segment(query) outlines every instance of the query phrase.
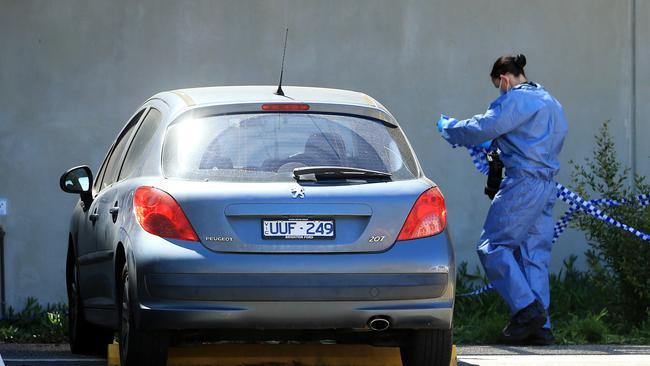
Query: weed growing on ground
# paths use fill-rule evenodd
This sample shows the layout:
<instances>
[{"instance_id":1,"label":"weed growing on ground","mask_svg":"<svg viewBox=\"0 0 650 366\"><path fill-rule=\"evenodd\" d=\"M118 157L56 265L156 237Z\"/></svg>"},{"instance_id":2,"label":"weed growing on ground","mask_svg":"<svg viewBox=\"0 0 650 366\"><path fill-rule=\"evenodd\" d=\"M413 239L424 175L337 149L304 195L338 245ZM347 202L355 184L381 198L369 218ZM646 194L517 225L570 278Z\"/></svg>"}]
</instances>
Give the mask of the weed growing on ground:
<instances>
[{"instance_id":1,"label":"weed growing on ground","mask_svg":"<svg viewBox=\"0 0 650 366\"><path fill-rule=\"evenodd\" d=\"M17 313L11 306L8 310L6 318L0 321L0 340L5 342L28 343L62 343L67 341L67 306L63 304L46 305L45 307L41 306L35 298L31 297L27 299L24 309Z\"/></svg>"}]
</instances>

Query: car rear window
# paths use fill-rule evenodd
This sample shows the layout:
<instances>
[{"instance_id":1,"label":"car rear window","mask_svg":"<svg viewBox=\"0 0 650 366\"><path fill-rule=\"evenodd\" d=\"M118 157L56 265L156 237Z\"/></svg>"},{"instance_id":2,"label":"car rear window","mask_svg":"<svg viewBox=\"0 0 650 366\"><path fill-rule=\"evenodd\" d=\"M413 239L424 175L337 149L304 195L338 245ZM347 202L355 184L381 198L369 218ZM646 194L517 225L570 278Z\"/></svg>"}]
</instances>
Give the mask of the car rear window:
<instances>
[{"instance_id":1,"label":"car rear window","mask_svg":"<svg viewBox=\"0 0 650 366\"><path fill-rule=\"evenodd\" d=\"M272 182L293 180L293 168L311 166L340 166L367 169L391 173L393 180L408 180L418 176L417 164L402 132L399 128L387 125L379 121L352 116L296 113L266 113L256 114L221 115L185 120L172 124L168 129L164 142L162 163L165 176L193 180L251 182L267 181Z\"/></svg>"}]
</instances>

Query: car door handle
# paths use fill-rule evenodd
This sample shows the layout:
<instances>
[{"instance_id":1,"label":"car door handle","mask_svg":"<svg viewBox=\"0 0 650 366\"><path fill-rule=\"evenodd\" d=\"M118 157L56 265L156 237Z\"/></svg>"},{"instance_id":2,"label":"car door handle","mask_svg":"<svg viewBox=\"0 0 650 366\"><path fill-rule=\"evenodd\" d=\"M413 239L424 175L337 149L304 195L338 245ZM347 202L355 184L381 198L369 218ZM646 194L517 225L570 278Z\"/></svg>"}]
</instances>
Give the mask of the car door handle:
<instances>
[{"instance_id":1,"label":"car door handle","mask_svg":"<svg viewBox=\"0 0 650 366\"><path fill-rule=\"evenodd\" d=\"M109 209L109 213L113 216L116 216L119 212L119 207L113 207Z\"/></svg>"},{"instance_id":2,"label":"car door handle","mask_svg":"<svg viewBox=\"0 0 650 366\"><path fill-rule=\"evenodd\" d=\"M89 220L94 223L98 220L99 216L99 214L95 213L93 213L89 215Z\"/></svg>"}]
</instances>

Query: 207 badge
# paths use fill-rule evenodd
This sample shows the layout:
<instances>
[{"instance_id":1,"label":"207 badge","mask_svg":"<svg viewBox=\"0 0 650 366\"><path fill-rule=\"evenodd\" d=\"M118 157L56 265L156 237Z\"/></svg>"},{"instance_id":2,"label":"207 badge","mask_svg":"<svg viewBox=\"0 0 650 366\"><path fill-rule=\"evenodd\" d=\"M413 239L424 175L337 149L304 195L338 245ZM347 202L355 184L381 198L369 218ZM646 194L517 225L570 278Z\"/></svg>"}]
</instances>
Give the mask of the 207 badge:
<instances>
[{"instance_id":1,"label":"207 badge","mask_svg":"<svg viewBox=\"0 0 650 366\"><path fill-rule=\"evenodd\" d=\"M304 188L300 187L293 187L291 190L292 197L295 198L293 199L300 198L301 199L305 197L305 193Z\"/></svg>"}]
</instances>

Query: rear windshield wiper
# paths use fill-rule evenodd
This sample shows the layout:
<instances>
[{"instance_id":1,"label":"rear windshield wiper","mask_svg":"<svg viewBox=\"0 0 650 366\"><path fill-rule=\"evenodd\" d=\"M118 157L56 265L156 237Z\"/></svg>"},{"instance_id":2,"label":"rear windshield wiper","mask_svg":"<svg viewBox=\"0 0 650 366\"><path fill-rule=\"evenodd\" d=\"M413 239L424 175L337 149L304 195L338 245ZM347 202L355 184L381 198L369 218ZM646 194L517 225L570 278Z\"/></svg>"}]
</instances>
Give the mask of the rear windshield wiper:
<instances>
[{"instance_id":1,"label":"rear windshield wiper","mask_svg":"<svg viewBox=\"0 0 650 366\"><path fill-rule=\"evenodd\" d=\"M295 168L293 171L293 175L296 180L303 180L302 176L313 174L316 180L339 179L343 179L358 178L362 179L371 178L378 178L389 179L392 175L391 173L359 168L335 166L312 166L310 167L305 167Z\"/></svg>"}]
</instances>

